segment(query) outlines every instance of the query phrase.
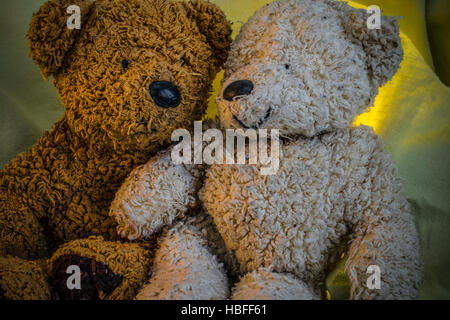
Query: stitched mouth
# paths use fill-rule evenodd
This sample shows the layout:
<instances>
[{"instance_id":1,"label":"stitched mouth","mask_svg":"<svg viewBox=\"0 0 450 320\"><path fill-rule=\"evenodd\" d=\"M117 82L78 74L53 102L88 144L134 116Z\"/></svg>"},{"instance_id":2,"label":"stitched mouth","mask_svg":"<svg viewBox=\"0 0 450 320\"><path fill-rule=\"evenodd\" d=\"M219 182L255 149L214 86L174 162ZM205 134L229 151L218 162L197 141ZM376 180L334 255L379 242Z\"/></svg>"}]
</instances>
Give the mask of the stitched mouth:
<instances>
[{"instance_id":1,"label":"stitched mouth","mask_svg":"<svg viewBox=\"0 0 450 320\"><path fill-rule=\"evenodd\" d=\"M272 114L273 108L270 106L263 117L259 119L256 125L250 126L246 124L233 114L233 119L237 122L238 122L240 126L246 129L252 128L255 129L259 128L259 127L265 123Z\"/></svg>"},{"instance_id":2,"label":"stitched mouth","mask_svg":"<svg viewBox=\"0 0 450 320\"><path fill-rule=\"evenodd\" d=\"M141 130L134 132L134 135L149 135L154 134L158 131L152 128L151 128L147 130Z\"/></svg>"},{"instance_id":3,"label":"stitched mouth","mask_svg":"<svg viewBox=\"0 0 450 320\"><path fill-rule=\"evenodd\" d=\"M156 133L158 131L152 126L151 125L149 129L148 126L148 121L144 118L143 118L138 122L139 128L140 130L135 131L134 134L135 136L144 135L151 135Z\"/></svg>"}]
</instances>

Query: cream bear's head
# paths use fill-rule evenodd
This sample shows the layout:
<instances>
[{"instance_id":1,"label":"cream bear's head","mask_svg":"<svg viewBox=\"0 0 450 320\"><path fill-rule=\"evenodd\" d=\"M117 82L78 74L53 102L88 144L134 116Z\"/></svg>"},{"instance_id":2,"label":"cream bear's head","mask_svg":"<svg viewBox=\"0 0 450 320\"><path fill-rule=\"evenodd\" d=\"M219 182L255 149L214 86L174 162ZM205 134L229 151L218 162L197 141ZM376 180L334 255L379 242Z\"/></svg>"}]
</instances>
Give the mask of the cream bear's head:
<instances>
[{"instance_id":1,"label":"cream bear's head","mask_svg":"<svg viewBox=\"0 0 450 320\"><path fill-rule=\"evenodd\" d=\"M398 27L395 18L382 16L381 21L381 28L369 30L367 22L371 14L364 10L351 7L345 3L328 0L279 0L266 5L254 14L242 28L233 45L228 59L225 65L225 74L217 101L222 126L226 128L256 128L279 129L282 135L297 135L313 136L322 132L347 127L357 115L363 112L372 104L380 86L384 85L396 73L403 56Z\"/></svg>"}]
</instances>

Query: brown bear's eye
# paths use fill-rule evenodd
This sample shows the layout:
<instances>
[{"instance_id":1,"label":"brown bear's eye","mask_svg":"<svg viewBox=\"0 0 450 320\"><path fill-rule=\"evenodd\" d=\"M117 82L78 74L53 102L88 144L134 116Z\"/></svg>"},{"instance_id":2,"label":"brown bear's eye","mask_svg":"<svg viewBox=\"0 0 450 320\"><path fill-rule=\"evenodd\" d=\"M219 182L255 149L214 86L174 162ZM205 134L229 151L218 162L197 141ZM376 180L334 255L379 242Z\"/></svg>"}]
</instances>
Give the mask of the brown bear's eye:
<instances>
[{"instance_id":1,"label":"brown bear's eye","mask_svg":"<svg viewBox=\"0 0 450 320\"><path fill-rule=\"evenodd\" d=\"M127 69L129 66L129 61L125 59L123 59L121 63L122 67L125 69Z\"/></svg>"}]
</instances>

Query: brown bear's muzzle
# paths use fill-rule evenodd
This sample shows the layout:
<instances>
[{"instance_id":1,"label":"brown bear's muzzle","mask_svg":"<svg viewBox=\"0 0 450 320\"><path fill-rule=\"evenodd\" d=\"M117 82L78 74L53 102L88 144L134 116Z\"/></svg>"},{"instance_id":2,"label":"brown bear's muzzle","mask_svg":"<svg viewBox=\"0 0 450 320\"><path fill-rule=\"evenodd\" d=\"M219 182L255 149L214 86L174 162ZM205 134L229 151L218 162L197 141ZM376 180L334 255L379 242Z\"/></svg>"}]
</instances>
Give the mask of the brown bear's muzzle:
<instances>
[{"instance_id":1,"label":"brown bear's muzzle","mask_svg":"<svg viewBox=\"0 0 450 320\"><path fill-rule=\"evenodd\" d=\"M181 100L181 95L179 90L177 86L172 83L168 81L155 81L150 84L149 88L150 94L155 104L160 107L165 108L175 108L180 104Z\"/></svg>"}]
</instances>

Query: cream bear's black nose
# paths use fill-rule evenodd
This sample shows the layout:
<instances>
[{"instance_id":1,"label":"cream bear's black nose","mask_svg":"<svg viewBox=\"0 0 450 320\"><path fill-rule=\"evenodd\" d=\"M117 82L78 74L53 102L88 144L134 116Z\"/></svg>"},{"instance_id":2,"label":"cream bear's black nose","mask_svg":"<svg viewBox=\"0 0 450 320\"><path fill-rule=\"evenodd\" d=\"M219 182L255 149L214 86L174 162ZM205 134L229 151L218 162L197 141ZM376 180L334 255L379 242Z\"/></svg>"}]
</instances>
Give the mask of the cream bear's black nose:
<instances>
[{"instance_id":1,"label":"cream bear's black nose","mask_svg":"<svg viewBox=\"0 0 450 320\"><path fill-rule=\"evenodd\" d=\"M179 90L175 85L170 82L166 81L155 81L150 84L149 88L150 94L152 98L156 105L160 107L167 108L172 108L176 107L180 104L181 100L181 96Z\"/></svg>"},{"instance_id":2,"label":"cream bear's black nose","mask_svg":"<svg viewBox=\"0 0 450 320\"><path fill-rule=\"evenodd\" d=\"M238 80L229 84L225 89L223 94L223 98L228 101L233 101L234 98L237 97L248 95L252 92L253 88L254 87L252 82L248 80Z\"/></svg>"}]
</instances>

